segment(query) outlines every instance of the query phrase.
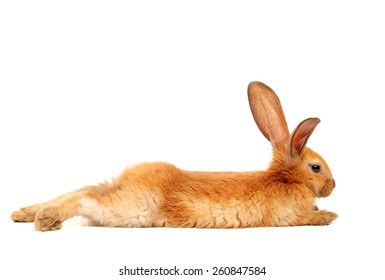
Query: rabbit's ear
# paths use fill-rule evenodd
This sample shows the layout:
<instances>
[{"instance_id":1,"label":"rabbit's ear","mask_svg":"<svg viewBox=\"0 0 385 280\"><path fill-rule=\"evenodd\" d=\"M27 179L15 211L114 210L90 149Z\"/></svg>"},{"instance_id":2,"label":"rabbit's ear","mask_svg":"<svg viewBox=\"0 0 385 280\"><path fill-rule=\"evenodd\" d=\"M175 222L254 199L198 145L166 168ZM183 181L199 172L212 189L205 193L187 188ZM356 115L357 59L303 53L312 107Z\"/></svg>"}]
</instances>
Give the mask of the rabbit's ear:
<instances>
[{"instance_id":1,"label":"rabbit's ear","mask_svg":"<svg viewBox=\"0 0 385 280\"><path fill-rule=\"evenodd\" d=\"M284 144L288 142L290 136L284 114L278 97L270 87L260 82L251 82L248 87L248 98L253 117L259 128L263 134L272 144L274 150L278 149Z\"/></svg>"},{"instance_id":2,"label":"rabbit's ear","mask_svg":"<svg viewBox=\"0 0 385 280\"><path fill-rule=\"evenodd\" d=\"M316 118L308 118L300 123L297 127L293 132L290 139L289 145L290 153L291 157L293 157L297 154L300 154L302 150L305 146L308 139L314 130L316 126L320 123L320 119Z\"/></svg>"}]
</instances>

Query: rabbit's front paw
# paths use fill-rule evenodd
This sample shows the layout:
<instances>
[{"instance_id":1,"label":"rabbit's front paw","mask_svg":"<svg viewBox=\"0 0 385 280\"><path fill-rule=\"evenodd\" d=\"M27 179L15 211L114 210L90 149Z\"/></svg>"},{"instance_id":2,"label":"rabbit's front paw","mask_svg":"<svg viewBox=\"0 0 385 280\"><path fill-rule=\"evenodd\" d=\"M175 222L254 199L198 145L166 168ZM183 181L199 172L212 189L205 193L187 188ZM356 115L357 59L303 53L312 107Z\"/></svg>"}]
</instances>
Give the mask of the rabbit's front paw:
<instances>
[{"instance_id":1,"label":"rabbit's front paw","mask_svg":"<svg viewBox=\"0 0 385 280\"><path fill-rule=\"evenodd\" d=\"M314 212L312 217L308 223L310 225L328 225L334 220L338 217L338 215L332 212L326 211L327 210L323 210Z\"/></svg>"},{"instance_id":2,"label":"rabbit's front paw","mask_svg":"<svg viewBox=\"0 0 385 280\"><path fill-rule=\"evenodd\" d=\"M60 229L62 226L62 222L60 218L58 211L54 208L49 207L51 208L47 208L39 210L36 215L35 222L35 229L38 231L51 231Z\"/></svg>"}]
</instances>

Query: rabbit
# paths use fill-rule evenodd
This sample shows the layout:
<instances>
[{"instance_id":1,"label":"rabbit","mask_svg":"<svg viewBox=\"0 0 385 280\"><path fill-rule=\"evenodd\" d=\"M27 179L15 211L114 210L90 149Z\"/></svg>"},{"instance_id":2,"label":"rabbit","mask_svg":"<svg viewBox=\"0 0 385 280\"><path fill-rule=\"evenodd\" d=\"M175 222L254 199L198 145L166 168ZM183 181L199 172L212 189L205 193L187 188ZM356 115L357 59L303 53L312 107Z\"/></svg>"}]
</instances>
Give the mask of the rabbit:
<instances>
[{"instance_id":1,"label":"rabbit","mask_svg":"<svg viewBox=\"0 0 385 280\"><path fill-rule=\"evenodd\" d=\"M253 117L262 134L271 142L273 153L272 160L265 171L236 172L215 172L185 171L165 162L142 163L126 168L122 174L111 181L75 190L44 203L28 206L12 213L11 219L16 222L34 222L35 231L50 231L60 229L64 221L75 216L81 216L91 221L93 225L109 227L169 227L192 228L227 228L272 227L315 225L328 225L337 218L337 214L324 210L319 210L315 205L316 198L329 196L335 187L335 181L327 164L323 158L306 146L308 139L321 120L317 118L308 118L301 122L290 135L279 98L270 87L260 82L251 82L248 87L248 99Z\"/></svg>"}]
</instances>

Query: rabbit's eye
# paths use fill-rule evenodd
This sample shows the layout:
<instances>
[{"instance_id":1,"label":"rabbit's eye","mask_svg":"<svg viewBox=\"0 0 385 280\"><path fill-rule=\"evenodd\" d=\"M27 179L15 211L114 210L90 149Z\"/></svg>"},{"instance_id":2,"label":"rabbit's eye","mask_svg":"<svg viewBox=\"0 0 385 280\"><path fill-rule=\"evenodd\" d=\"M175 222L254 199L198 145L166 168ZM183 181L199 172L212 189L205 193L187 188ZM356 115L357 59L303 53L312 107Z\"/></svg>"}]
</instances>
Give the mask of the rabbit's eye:
<instances>
[{"instance_id":1,"label":"rabbit's eye","mask_svg":"<svg viewBox=\"0 0 385 280\"><path fill-rule=\"evenodd\" d=\"M321 166L319 165L312 165L311 167L313 171L313 172L318 173L321 171Z\"/></svg>"}]
</instances>

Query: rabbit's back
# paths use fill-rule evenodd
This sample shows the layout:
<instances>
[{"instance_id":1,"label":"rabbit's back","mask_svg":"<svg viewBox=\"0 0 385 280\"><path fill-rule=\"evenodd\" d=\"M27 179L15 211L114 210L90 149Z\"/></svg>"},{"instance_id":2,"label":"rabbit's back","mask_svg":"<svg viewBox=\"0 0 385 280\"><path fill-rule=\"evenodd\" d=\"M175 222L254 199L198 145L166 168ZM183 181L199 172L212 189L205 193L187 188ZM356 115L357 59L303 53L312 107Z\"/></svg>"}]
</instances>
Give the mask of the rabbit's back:
<instances>
[{"instance_id":1,"label":"rabbit's back","mask_svg":"<svg viewBox=\"0 0 385 280\"><path fill-rule=\"evenodd\" d=\"M166 226L177 227L245 227L256 221L256 215L259 205L249 198L252 196L250 186L254 185L259 172L205 172L183 171L170 164L161 162L154 163L144 163L128 168L118 177L110 182L106 182L96 187L89 187L89 194L81 200L81 214L100 226L139 227Z\"/></svg>"}]
</instances>

